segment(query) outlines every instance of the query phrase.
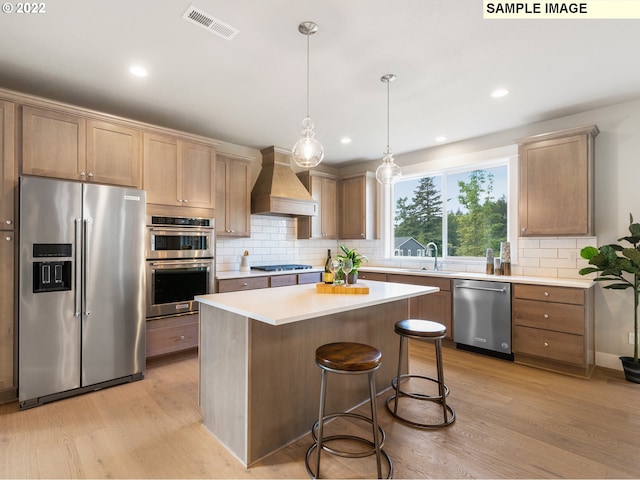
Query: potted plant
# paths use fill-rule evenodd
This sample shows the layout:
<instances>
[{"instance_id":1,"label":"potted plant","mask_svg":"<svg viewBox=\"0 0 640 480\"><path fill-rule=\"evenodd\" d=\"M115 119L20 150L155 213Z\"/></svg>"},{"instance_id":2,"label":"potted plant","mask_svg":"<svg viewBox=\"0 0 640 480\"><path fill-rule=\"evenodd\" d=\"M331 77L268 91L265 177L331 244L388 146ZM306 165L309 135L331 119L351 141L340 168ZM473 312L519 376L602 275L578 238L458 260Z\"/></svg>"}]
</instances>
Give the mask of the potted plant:
<instances>
[{"instance_id":1,"label":"potted plant","mask_svg":"<svg viewBox=\"0 0 640 480\"><path fill-rule=\"evenodd\" d=\"M634 296L634 353L633 357L620 356L626 380L640 384L640 365L638 353L639 342L638 329L638 311L640 291L640 224L634 223L632 215L630 214L629 236L619 238L618 242L623 241L631 245L626 247L620 244L609 244L596 248L591 246L581 249L581 257L587 259L592 266L584 268L579 271L580 276L598 272L600 276L596 277L593 281L604 282L615 282L603 287L616 290L632 289Z\"/></svg>"},{"instance_id":2,"label":"potted plant","mask_svg":"<svg viewBox=\"0 0 640 480\"><path fill-rule=\"evenodd\" d=\"M348 275L348 284L354 284L357 282L358 274L358 270L360 267L363 260L368 261L367 257L356 252L355 248L353 249L349 249L344 245L340 245L339 249L343 252L338 255L338 258L343 259L351 259L353 267L351 271ZM340 278L344 278L344 273L341 268L339 272Z\"/></svg>"}]
</instances>

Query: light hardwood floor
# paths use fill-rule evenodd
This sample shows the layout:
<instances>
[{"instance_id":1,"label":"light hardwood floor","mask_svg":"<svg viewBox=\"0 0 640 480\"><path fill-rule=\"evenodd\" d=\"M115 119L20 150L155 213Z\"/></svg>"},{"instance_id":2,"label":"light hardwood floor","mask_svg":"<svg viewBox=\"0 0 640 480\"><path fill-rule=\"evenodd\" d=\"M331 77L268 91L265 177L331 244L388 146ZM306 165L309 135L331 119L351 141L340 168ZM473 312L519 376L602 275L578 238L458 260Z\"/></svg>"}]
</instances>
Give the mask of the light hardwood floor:
<instances>
[{"instance_id":1,"label":"light hardwood floor","mask_svg":"<svg viewBox=\"0 0 640 480\"><path fill-rule=\"evenodd\" d=\"M385 449L394 461L394 478L638 478L640 474L640 386L625 381L621 372L597 368L589 381L519 366L510 362L450 348L444 348L445 378L451 390L449 401L456 411L457 421L448 428L429 431L411 429L393 420L383 405L387 393L378 396L379 421L388 434ZM0 406L0 478L307 478L303 459L310 441L310 434L267 458L246 471L202 426L197 400L198 359L193 355L149 366L144 380L60 401L21 412L15 403ZM323 462L323 476L373 476L372 459ZM432 345L414 342L411 347L411 373L431 374L433 362ZM367 404L359 409L367 413Z\"/></svg>"}]
</instances>

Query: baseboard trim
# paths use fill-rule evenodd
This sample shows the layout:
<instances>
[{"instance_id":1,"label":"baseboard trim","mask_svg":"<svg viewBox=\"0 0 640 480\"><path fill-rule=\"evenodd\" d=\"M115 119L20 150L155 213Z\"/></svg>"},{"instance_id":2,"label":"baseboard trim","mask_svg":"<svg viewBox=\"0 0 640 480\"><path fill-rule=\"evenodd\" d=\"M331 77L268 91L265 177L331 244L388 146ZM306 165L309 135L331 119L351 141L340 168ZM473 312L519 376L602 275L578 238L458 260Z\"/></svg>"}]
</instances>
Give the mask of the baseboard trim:
<instances>
[{"instance_id":1,"label":"baseboard trim","mask_svg":"<svg viewBox=\"0 0 640 480\"><path fill-rule=\"evenodd\" d=\"M596 366L622 371L623 370L621 362L619 359L619 355L610 354L601 352L596 352L595 359Z\"/></svg>"}]
</instances>

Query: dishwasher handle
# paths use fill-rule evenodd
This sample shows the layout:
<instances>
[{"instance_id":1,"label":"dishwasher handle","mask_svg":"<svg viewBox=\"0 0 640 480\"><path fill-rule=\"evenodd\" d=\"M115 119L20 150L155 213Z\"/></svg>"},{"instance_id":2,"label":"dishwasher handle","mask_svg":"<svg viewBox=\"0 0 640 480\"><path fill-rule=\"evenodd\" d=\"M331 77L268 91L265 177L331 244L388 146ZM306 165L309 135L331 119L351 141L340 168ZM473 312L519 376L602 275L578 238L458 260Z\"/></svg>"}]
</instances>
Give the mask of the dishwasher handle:
<instances>
[{"instance_id":1,"label":"dishwasher handle","mask_svg":"<svg viewBox=\"0 0 640 480\"><path fill-rule=\"evenodd\" d=\"M493 292L504 293L508 292L506 287L499 288L483 287L477 286L459 285L455 285L455 288L468 289L477 290L488 291Z\"/></svg>"}]
</instances>

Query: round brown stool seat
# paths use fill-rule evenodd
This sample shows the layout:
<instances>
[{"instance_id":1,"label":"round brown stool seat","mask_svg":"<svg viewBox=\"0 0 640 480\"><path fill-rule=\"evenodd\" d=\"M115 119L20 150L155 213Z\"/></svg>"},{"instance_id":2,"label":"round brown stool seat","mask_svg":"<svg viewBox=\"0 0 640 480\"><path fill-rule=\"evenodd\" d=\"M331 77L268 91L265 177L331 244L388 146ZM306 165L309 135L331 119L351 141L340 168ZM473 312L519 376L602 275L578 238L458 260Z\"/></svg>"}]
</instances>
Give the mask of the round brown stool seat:
<instances>
[{"instance_id":1,"label":"round brown stool seat","mask_svg":"<svg viewBox=\"0 0 640 480\"><path fill-rule=\"evenodd\" d=\"M380 367L382 355L379 350L371 346L359 343L347 342L338 342L322 345L316 351L316 363L321 369L321 385L318 421L314 423L311 432L314 442L308 449L305 460L306 469L311 478L320 478L320 460L322 451L338 456L350 458L360 458L372 455L376 456L377 477L382 479L382 471L381 458L385 458L388 464L389 472L387 478L392 478L393 470L392 461L383 448L386 438L385 432L378 424L375 398L376 393L374 372ZM327 376L327 372L339 374L367 374L369 379L369 392L371 408L371 417L349 412L341 412L325 415L325 407ZM372 433L373 441L363 437L353 435L343 434L324 436L324 426L327 421L341 417L369 423L372 427ZM329 445L335 440L353 442L367 446L364 451L349 451L333 448ZM318 451L315 463L315 472L311 469L310 460L313 451Z\"/></svg>"},{"instance_id":2,"label":"round brown stool seat","mask_svg":"<svg viewBox=\"0 0 640 480\"><path fill-rule=\"evenodd\" d=\"M415 319L406 319L396 322L394 331L400 336L400 343L397 376L392 379L391 385L394 390L393 394L386 399L386 407L395 418L409 425L420 428L437 428L451 425L455 420L455 412L446 400L449 394L449 388L444 382L443 366L442 362L441 343L446 334L446 327L438 322ZM405 339L427 340L435 343L437 378L407 373L402 375L402 360L404 355ZM443 421L435 423L421 421L416 419L410 419L407 415L398 413L398 400L404 396L412 399L440 403L443 411ZM430 395L416 392L412 393L404 391L400 388L401 382L412 378L435 382L438 386L438 395Z\"/></svg>"}]
</instances>

